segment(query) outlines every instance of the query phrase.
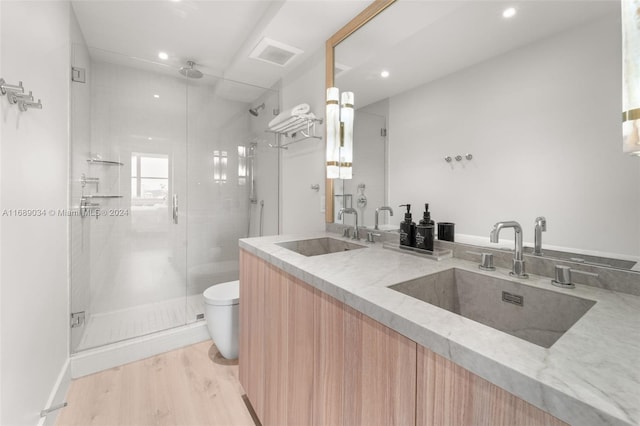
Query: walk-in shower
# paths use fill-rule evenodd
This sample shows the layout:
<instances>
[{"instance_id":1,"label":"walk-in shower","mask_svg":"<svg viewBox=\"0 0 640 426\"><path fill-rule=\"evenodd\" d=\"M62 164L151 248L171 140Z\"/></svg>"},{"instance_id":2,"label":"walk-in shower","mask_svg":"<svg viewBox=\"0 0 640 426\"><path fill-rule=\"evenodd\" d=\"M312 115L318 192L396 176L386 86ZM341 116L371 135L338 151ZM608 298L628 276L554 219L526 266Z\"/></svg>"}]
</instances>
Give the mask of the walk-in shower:
<instances>
[{"instance_id":1,"label":"walk-in shower","mask_svg":"<svg viewBox=\"0 0 640 426\"><path fill-rule=\"evenodd\" d=\"M74 324L71 335L71 352L76 352L192 323L203 317L202 292L211 285L238 279L238 239L247 236L247 222L252 226L251 234L257 234L261 216L267 218L264 227L271 233L278 233L278 157L266 146L276 136L264 134L264 117L254 118L246 111L257 103L278 109L278 92L211 76L197 69L193 61L178 69L103 52L79 44L73 46L72 66L85 69L87 83L71 83L71 132L70 209L79 210L84 199L86 214L70 217L71 277L71 304ZM264 206L264 214L259 212L257 206Z\"/></svg>"}]
</instances>

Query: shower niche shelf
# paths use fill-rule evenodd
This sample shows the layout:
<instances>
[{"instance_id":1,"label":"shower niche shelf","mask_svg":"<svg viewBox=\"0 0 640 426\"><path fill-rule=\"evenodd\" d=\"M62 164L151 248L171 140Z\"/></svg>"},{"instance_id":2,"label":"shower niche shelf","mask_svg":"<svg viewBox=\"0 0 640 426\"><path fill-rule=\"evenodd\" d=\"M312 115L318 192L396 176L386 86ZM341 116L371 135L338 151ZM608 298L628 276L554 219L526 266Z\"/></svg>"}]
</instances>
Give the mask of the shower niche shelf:
<instances>
[{"instance_id":1,"label":"shower niche shelf","mask_svg":"<svg viewBox=\"0 0 640 426\"><path fill-rule=\"evenodd\" d=\"M124 166L124 163L115 161L104 160L100 159L92 158L91 159L87 159L87 162L91 165L103 165L120 166Z\"/></svg>"}]
</instances>

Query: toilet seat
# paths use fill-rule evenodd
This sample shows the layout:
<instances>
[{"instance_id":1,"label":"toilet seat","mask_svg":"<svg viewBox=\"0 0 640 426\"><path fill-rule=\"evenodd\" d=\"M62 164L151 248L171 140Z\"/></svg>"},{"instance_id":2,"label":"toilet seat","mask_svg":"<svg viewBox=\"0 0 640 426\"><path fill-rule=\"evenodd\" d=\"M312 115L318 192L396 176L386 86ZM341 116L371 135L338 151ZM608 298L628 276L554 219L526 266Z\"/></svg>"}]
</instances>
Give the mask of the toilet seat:
<instances>
[{"instance_id":1,"label":"toilet seat","mask_svg":"<svg viewBox=\"0 0 640 426\"><path fill-rule=\"evenodd\" d=\"M226 306L239 304L239 280L214 285L205 290L203 294L205 304L216 306Z\"/></svg>"}]
</instances>

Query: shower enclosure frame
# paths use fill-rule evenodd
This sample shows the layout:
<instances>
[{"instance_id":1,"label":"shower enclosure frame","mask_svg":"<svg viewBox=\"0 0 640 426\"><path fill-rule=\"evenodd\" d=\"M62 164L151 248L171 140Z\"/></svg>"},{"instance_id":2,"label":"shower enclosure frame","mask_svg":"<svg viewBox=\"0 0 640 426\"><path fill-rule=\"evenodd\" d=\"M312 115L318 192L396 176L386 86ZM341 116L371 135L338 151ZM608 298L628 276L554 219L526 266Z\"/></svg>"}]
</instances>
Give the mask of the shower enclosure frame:
<instances>
[{"instance_id":1,"label":"shower enclosure frame","mask_svg":"<svg viewBox=\"0 0 640 426\"><path fill-rule=\"evenodd\" d=\"M173 70L174 75L167 74L167 67L160 64L154 64L161 69L159 80L170 81L182 81L184 88L184 146L184 157L178 161L169 152L167 162L169 169L164 178L161 172L158 177L139 174L138 179L167 180L166 196L163 200L162 189L147 190L153 207L142 206L146 211L153 210L166 211L170 226L183 227L184 237L177 235L173 244L178 246L183 243L183 254L178 250L174 260L176 266L184 263L181 278L184 319L169 326L160 327L132 335L82 347L80 343L87 333L87 325L104 313L94 310L101 303L94 300L107 293L109 285L93 286L91 279L93 266L98 255L94 253L87 255L84 251L106 251L106 247L96 247L98 235L104 237L97 229L109 219L99 215L84 217L69 217L71 304L72 318L77 322L71 333L70 352L75 355L89 349L97 348L188 325L202 319L203 310L187 317L188 296L200 297L205 285L211 285L238 274L237 266L233 272L233 257L222 252L232 250L237 255L237 239L248 236L251 230L262 229L266 191L275 194L268 203L275 212L271 211L272 223L268 232L278 233L280 225L280 189L280 155L266 146L278 136L265 135L263 131L266 115L257 118L248 112L249 107L256 103L279 109L280 95L278 89L268 89L220 78L202 73L204 78L197 80L179 76L177 71L186 76L194 72L195 63L188 63L188 69ZM83 45L73 49L72 60L74 66L84 65L88 76L88 83L81 88L87 93L75 93L80 88L72 83L71 92L71 158L69 206L71 211L80 209L77 193L79 181L76 177L83 166L86 175L100 182L101 190L110 190L108 183L113 180L113 188L124 189L123 183L133 179L131 157L132 150L127 151L121 146L110 155L93 147L98 130L104 130L103 146L108 146L109 138L118 139L124 146L125 140L130 140L132 132L120 131L117 124L111 128L107 125L100 127L100 112L109 111L111 119L119 114L117 108L126 103L127 92L123 86L110 95L108 86L101 87L96 83L100 66L115 66L107 63L100 65L92 60L87 47ZM244 144L251 156L249 186L243 188L239 179L233 183L235 174L231 172L235 164L232 150L226 149L228 161L228 170L227 182L213 184L206 175L212 170L205 164L216 142L208 138L214 131L220 132L216 135L221 153L226 142L229 147ZM207 126L215 116L216 102L221 102L226 92L233 91L233 85L241 85L244 91L263 92L255 99L244 101L229 101L238 113L231 116L228 126L207 133ZM273 158L268 159L271 166L278 171L272 183L260 181L256 186L255 158L270 154ZM132 208L130 195L122 194L120 199L111 199L100 206L112 211L124 211ZM245 210L248 228L238 222L214 222L216 218L241 216L231 210L225 211L230 205ZM108 264L119 255L120 246L135 245L141 242L122 241L107 234L106 239L110 244L118 246ZM229 249L220 248L207 240L206 236L215 234ZM88 160L103 161L103 165L92 167L89 175L85 171L89 164ZM91 146L89 150L75 149L80 140ZM256 210L253 206L260 206L260 211L252 227L252 211ZM141 134L149 141L163 138L159 131L157 136ZM126 307L115 311L124 319L129 313ZM111 103L95 99L100 90ZM128 87L129 93L135 90L134 83L123 83ZM143 231L149 233L163 233L152 227ZM104 165L109 161L123 164L116 167ZM80 152L89 152L91 158L82 159ZM109 273L114 277L123 276L113 269ZM107 81L110 73L105 71L101 82ZM166 97L161 93L153 98L157 101ZM123 224L112 219L114 229ZM224 234L228 229L236 229L235 234ZM226 270L211 272L217 265ZM234 143L229 144L228 138L237 136ZM129 210L128 220L132 221L133 211ZM138 82L141 87L145 79L141 77ZM139 161L135 168L141 174ZM176 193L178 202L171 203ZM120 267L128 261L120 259ZM136 150L136 154L143 155L144 151ZM266 171L262 170L257 173L258 177ZM166 124L160 120L157 127ZM151 275L162 272L148 271ZM210 203L203 201L208 195ZM77 302L83 298L84 306ZM134 274L145 274L140 270ZM161 298L155 303L162 304ZM243 125L246 131L239 130ZM161 215L154 216L157 221ZM130 71L115 70L124 73ZM201 175L194 178L196 172ZM208 191L202 192L204 186Z\"/></svg>"}]
</instances>

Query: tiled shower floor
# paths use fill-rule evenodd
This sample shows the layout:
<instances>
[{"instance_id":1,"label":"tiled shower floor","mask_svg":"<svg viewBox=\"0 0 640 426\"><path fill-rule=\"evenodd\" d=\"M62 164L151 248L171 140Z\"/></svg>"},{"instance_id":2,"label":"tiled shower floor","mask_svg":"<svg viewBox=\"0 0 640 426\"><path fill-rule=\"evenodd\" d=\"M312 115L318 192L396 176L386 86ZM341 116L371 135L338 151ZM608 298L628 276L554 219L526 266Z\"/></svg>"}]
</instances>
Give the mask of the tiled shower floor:
<instances>
[{"instance_id":1,"label":"tiled shower floor","mask_svg":"<svg viewBox=\"0 0 640 426\"><path fill-rule=\"evenodd\" d=\"M83 336L76 350L78 351L98 347L103 345L120 341L183 325L196 321L197 314L204 314L204 306L202 294L195 295L135 306L135 307L91 315L85 319Z\"/></svg>"}]
</instances>

